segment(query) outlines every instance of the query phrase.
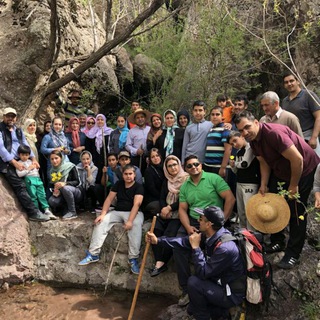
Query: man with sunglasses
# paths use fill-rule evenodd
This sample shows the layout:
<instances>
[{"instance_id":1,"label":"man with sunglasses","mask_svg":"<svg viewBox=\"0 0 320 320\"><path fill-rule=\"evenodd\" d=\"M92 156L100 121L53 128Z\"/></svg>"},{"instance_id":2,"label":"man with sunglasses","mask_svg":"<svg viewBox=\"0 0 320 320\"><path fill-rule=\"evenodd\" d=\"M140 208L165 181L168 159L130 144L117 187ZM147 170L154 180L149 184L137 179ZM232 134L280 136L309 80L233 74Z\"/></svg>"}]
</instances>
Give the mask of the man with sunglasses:
<instances>
[{"instance_id":1,"label":"man with sunglasses","mask_svg":"<svg viewBox=\"0 0 320 320\"><path fill-rule=\"evenodd\" d=\"M227 183L218 175L213 173L209 173L202 170L202 165L197 156L191 155L185 159L185 169L188 174L189 172L189 177L181 187L180 189L179 202L179 216L182 226L179 230L177 236L184 236L192 234L199 231L199 214L194 210L197 208L205 208L209 206L216 206L224 210L225 220L227 220L231 214L235 203L235 199ZM176 265L179 284L182 289L183 293L178 303L181 307L189 303L187 286L188 280L191 274L189 263L188 264L191 253L189 250L174 249L174 258Z\"/></svg>"}]
</instances>

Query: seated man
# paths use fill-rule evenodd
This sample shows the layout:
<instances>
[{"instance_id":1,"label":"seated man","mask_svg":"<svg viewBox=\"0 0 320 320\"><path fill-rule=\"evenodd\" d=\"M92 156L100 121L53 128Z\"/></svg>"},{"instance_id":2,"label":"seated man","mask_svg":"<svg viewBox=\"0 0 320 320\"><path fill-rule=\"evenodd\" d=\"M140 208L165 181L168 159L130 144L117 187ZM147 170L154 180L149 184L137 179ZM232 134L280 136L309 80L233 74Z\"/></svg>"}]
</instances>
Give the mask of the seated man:
<instances>
[{"instance_id":1,"label":"seated man","mask_svg":"<svg viewBox=\"0 0 320 320\"><path fill-rule=\"evenodd\" d=\"M155 245L180 249L187 249L191 251L194 265L195 273L188 280L188 290L190 301L187 311L198 320L204 320L224 318L228 317L228 310L232 307L241 304L246 294L246 278L245 267L240 253L236 245L233 241L223 242L218 246L219 239L225 234L231 234L228 230L223 227L225 217L223 211L218 207L212 206L202 210L196 210L200 214L199 223L199 229L205 237L204 246L204 253L200 248L201 234L196 233L180 238L171 238L161 237L157 238L153 233L148 232L146 236L146 240Z\"/></svg>"},{"instance_id":2,"label":"seated man","mask_svg":"<svg viewBox=\"0 0 320 320\"><path fill-rule=\"evenodd\" d=\"M94 221L95 225L92 236L87 256L78 264L82 266L99 261L99 256L101 249L110 229L117 223L123 223L124 229L128 231L128 243L129 247L128 254L128 261L131 266L131 272L138 275L140 270L139 268L138 259L140 251L142 233L143 215L139 210L143 200L143 186L140 184L135 182L135 168L131 165L126 165L123 170L123 180L119 180L112 188L104 203L101 213ZM108 212L112 202L115 198L117 196L117 202L115 210Z\"/></svg>"},{"instance_id":3,"label":"seated man","mask_svg":"<svg viewBox=\"0 0 320 320\"><path fill-rule=\"evenodd\" d=\"M228 219L232 211L235 201L235 199L227 183L218 175L213 173L209 173L202 170L202 165L196 155L191 155L185 159L185 169L189 176L180 189L179 204L179 216L182 226L178 231L177 236L183 237L186 235L190 235L198 231L199 225L199 215L195 210L195 208L205 208L209 206L217 206L224 209L225 216L225 220ZM173 248L173 253L180 287L182 288L183 294L178 303L180 307L189 303L187 287L188 278L190 277L191 273L190 267L188 262L191 254L188 250L182 250Z\"/></svg>"}]
</instances>

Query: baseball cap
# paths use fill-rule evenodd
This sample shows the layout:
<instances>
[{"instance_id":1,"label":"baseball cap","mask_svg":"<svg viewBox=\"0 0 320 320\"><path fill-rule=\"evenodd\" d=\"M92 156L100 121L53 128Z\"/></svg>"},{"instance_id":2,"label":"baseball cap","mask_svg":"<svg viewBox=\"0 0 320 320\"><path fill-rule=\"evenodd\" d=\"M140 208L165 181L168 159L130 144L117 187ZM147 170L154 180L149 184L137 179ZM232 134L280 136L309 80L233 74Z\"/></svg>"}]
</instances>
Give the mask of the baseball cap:
<instances>
[{"instance_id":1,"label":"baseball cap","mask_svg":"<svg viewBox=\"0 0 320 320\"><path fill-rule=\"evenodd\" d=\"M5 108L3 112L3 115L6 115L11 113L12 114L18 115L17 114L17 113L15 109L14 108L8 107L9 108Z\"/></svg>"},{"instance_id":2,"label":"baseball cap","mask_svg":"<svg viewBox=\"0 0 320 320\"><path fill-rule=\"evenodd\" d=\"M119 159L122 157L126 157L130 158L130 155L128 151L121 151L120 153L119 151L118 158Z\"/></svg>"},{"instance_id":3,"label":"baseball cap","mask_svg":"<svg viewBox=\"0 0 320 320\"><path fill-rule=\"evenodd\" d=\"M204 215L209 221L213 223L214 226L221 227L224 225L225 220L224 213L221 208L220 208L216 206L210 206L204 209L199 208L195 208L194 211L201 215Z\"/></svg>"}]
</instances>

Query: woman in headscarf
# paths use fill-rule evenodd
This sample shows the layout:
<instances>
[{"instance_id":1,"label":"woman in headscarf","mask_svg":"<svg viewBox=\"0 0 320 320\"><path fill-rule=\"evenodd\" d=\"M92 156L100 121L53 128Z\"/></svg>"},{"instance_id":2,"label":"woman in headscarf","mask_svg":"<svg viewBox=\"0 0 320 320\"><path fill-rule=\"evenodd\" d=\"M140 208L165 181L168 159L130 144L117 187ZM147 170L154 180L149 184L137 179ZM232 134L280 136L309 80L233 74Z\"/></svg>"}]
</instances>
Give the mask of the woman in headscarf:
<instances>
[{"instance_id":1,"label":"woman in headscarf","mask_svg":"<svg viewBox=\"0 0 320 320\"><path fill-rule=\"evenodd\" d=\"M64 162L68 162L69 160L68 156L71 152L71 147L64 133L64 129L63 122L61 117L57 116L58 117L54 117L51 123L51 129L49 133L43 137L41 144L40 151L43 155L47 157L47 167L48 177L50 180L49 172L51 167L51 163L49 157L52 151L60 151L64 156Z\"/></svg>"},{"instance_id":2,"label":"woman in headscarf","mask_svg":"<svg viewBox=\"0 0 320 320\"><path fill-rule=\"evenodd\" d=\"M92 211L96 208L97 196L96 184L95 183L98 172L98 169L94 164L92 160L92 156L90 152L85 150L80 155L80 161L81 161L77 166L78 171L81 182L81 187L83 188L84 192L84 199L86 203L87 198L90 198L91 200L90 210Z\"/></svg>"},{"instance_id":3,"label":"woman in headscarf","mask_svg":"<svg viewBox=\"0 0 320 320\"><path fill-rule=\"evenodd\" d=\"M36 144L37 140L36 131L37 127L36 126L36 121L33 119L27 119L24 124L23 127L23 132L30 147L37 161L39 162L39 158L38 151Z\"/></svg>"},{"instance_id":4,"label":"woman in headscarf","mask_svg":"<svg viewBox=\"0 0 320 320\"><path fill-rule=\"evenodd\" d=\"M166 178L162 185L160 197L160 209L161 207L160 216L156 222L154 233L157 237L162 236L171 237L175 237L181 225L180 220L178 216L179 200L180 187L185 181L189 175L183 169L180 161L176 156L170 155L165 159L163 167L164 174ZM152 245L152 247L155 259L155 267L150 271L150 275L154 277L167 270L167 264L172 255L172 249Z\"/></svg>"},{"instance_id":5,"label":"woman in headscarf","mask_svg":"<svg viewBox=\"0 0 320 320\"><path fill-rule=\"evenodd\" d=\"M87 134L90 130L90 129L94 127L95 123L96 122L94 117L92 116L88 116L86 119L86 123L85 127L82 132L86 134L87 136Z\"/></svg>"},{"instance_id":6,"label":"woman in headscarf","mask_svg":"<svg viewBox=\"0 0 320 320\"><path fill-rule=\"evenodd\" d=\"M162 133L162 125L163 125L162 121L162 117L160 114L156 113L152 114L150 119L151 127L149 132L147 136L147 150L149 151L153 148L155 147L155 143Z\"/></svg>"},{"instance_id":7,"label":"woman in headscarf","mask_svg":"<svg viewBox=\"0 0 320 320\"><path fill-rule=\"evenodd\" d=\"M183 109L178 112L177 117L178 124L180 128L184 129L189 125L190 121L190 116L187 110Z\"/></svg>"},{"instance_id":8,"label":"woman in headscarf","mask_svg":"<svg viewBox=\"0 0 320 320\"><path fill-rule=\"evenodd\" d=\"M126 150L125 147L126 142L128 133L129 131L125 117L123 115L119 115L117 118L117 128L111 133L110 138L109 149L110 153L120 154L118 152L122 151Z\"/></svg>"},{"instance_id":9,"label":"woman in headscarf","mask_svg":"<svg viewBox=\"0 0 320 320\"><path fill-rule=\"evenodd\" d=\"M69 156L69 160L76 165L80 162L80 153L85 149L85 145L86 135L82 132L80 130L80 120L76 117L72 117L69 121L68 127L66 131L66 136L68 140L71 147L71 153Z\"/></svg>"},{"instance_id":10,"label":"woman in headscarf","mask_svg":"<svg viewBox=\"0 0 320 320\"><path fill-rule=\"evenodd\" d=\"M109 141L110 135L113 130L107 126L106 121L106 117L102 114L98 114L95 119L95 125L87 134L86 145L85 149L89 151L92 155L93 162L98 168L98 174L96 180L97 184L101 182L102 172L103 166L108 165L104 162L106 161L106 156L109 152Z\"/></svg>"},{"instance_id":11,"label":"woman in headscarf","mask_svg":"<svg viewBox=\"0 0 320 320\"><path fill-rule=\"evenodd\" d=\"M145 216L145 220L152 217L160 212L160 203L159 201L161 189L164 178L163 168L161 156L158 149L152 148L150 151L148 156L149 160L149 165L146 169L144 175L145 194L144 195L144 209L143 211Z\"/></svg>"},{"instance_id":12,"label":"woman in headscarf","mask_svg":"<svg viewBox=\"0 0 320 320\"><path fill-rule=\"evenodd\" d=\"M164 112L164 124L163 128L162 133L158 138L155 143L155 147L159 150L162 157L164 159L169 155L173 154L179 158L181 158L182 147L184 132L185 131L177 126L177 118L176 114L174 110L169 109Z\"/></svg>"},{"instance_id":13,"label":"woman in headscarf","mask_svg":"<svg viewBox=\"0 0 320 320\"><path fill-rule=\"evenodd\" d=\"M76 208L76 204L81 202L83 199L83 190L81 187L81 183L77 168L74 164L69 161L67 163L61 151L55 150L50 153L50 160L51 164L50 175L49 187L52 188L52 196L48 199L49 204L52 208L56 210L59 208L65 208L66 210L62 218L64 220L68 220L72 219L77 218Z\"/></svg>"}]
</instances>

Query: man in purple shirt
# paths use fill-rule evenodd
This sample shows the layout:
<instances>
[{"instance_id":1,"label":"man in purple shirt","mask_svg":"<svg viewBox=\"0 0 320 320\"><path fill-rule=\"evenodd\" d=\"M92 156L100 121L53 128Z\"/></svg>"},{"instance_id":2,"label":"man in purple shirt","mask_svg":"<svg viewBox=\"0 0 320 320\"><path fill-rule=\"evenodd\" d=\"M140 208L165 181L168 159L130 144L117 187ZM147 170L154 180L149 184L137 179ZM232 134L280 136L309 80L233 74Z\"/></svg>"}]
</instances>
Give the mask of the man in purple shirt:
<instances>
[{"instance_id":1,"label":"man in purple shirt","mask_svg":"<svg viewBox=\"0 0 320 320\"><path fill-rule=\"evenodd\" d=\"M19 198L21 204L27 213L29 220L38 221L49 221L50 217L42 213L35 205L28 194L25 183L23 178L17 176L16 169L20 171L26 169L22 163L18 162L19 159L17 151L21 143L22 145L29 145L21 129L16 127L17 113L15 109L9 107L4 109L3 116L3 120L0 124L0 171L11 186L14 192ZM36 168L40 167L34 156L33 152L31 151L30 157L32 161L32 165Z\"/></svg>"},{"instance_id":2,"label":"man in purple shirt","mask_svg":"<svg viewBox=\"0 0 320 320\"><path fill-rule=\"evenodd\" d=\"M307 216L303 219L299 219L300 215L305 215L305 209L307 202L313 183L315 171L320 160L311 147L299 136L287 127L280 124L266 123L259 123L249 111L242 111L235 119L235 123L239 131L246 140L250 142L250 146L260 163L261 177L261 183L259 191L262 195L269 191L274 193L278 193L278 182L284 182L283 189L287 190L293 195L299 193L300 196L299 201L292 199L288 199L291 214L290 223L290 233L286 249L285 246L285 236L283 232L271 235L271 244L267 249L267 253L276 252L285 250L285 254L281 261L278 263L278 267L288 269L294 267L298 262L304 243L306 232Z\"/></svg>"}]
</instances>

